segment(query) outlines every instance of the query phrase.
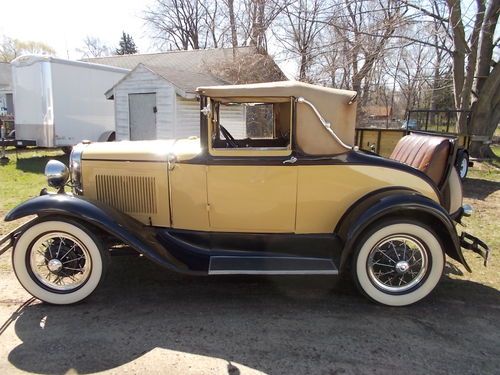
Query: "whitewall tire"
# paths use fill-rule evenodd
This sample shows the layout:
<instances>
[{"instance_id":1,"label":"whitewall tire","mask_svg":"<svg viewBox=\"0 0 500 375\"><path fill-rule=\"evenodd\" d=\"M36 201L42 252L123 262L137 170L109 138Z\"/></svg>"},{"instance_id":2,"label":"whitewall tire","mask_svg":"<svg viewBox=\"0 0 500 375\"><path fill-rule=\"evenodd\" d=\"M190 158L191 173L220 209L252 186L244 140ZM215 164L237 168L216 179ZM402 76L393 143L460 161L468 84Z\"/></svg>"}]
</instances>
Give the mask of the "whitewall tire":
<instances>
[{"instance_id":1,"label":"whitewall tire","mask_svg":"<svg viewBox=\"0 0 500 375\"><path fill-rule=\"evenodd\" d=\"M467 152L463 151L464 152L459 153L458 159L456 165L457 170L461 180L463 181L466 177L468 172L469 164L469 157Z\"/></svg>"},{"instance_id":2,"label":"whitewall tire","mask_svg":"<svg viewBox=\"0 0 500 375\"><path fill-rule=\"evenodd\" d=\"M353 257L353 275L358 288L371 299L382 304L392 306L403 306L412 304L426 297L437 285L443 273L445 257L441 243L432 230L426 226L412 222L393 222L380 223L369 231L359 241Z\"/></svg>"},{"instance_id":3,"label":"whitewall tire","mask_svg":"<svg viewBox=\"0 0 500 375\"><path fill-rule=\"evenodd\" d=\"M12 257L14 271L19 281L28 293L45 302L53 304L70 304L82 301L96 289L103 277L107 266L107 257L103 255L103 249L98 237L91 233L88 229L77 223L67 220L52 219L37 222L22 233L16 242Z\"/></svg>"}]
</instances>

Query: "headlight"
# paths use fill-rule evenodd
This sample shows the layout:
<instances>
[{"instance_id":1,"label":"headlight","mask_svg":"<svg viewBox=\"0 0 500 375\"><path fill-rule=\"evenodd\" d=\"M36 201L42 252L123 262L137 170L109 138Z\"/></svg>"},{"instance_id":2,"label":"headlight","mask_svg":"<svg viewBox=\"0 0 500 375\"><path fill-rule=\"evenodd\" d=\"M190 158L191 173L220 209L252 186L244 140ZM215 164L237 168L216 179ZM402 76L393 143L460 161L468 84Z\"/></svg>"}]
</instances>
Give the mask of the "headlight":
<instances>
[{"instance_id":1,"label":"headlight","mask_svg":"<svg viewBox=\"0 0 500 375\"><path fill-rule=\"evenodd\" d=\"M47 164L45 168L45 174L47 178L48 184L49 186L60 189L65 185L68 180L69 176L69 171L67 166L63 163L59 161L55 160L50 160Z\"/></svg>"},{"instance_id":2,"label":"headlight","mask_svg":"<svg viewBox=\"0 0 500 375\"><path fill-rule=\"evenodd\" d=\"M70 171L71 175L71 182L73 186L73 192L79 195L83 194L83 188L81 180L81 162L83 150L86 145L81 143L75 146L74 146L70 155L69 164Z\"/></svg>"}]
</instances>

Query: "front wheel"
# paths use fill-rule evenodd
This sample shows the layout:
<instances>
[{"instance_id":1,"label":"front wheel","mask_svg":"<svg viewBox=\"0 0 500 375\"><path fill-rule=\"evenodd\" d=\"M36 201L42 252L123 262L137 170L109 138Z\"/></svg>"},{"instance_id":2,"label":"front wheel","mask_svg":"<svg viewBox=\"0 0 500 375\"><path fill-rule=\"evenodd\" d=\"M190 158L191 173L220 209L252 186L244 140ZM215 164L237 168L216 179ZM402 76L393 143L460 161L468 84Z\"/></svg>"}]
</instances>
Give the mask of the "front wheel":
<instances>
[{"instance_id":1,"label":"front wheel","mask_svg":"<svg viewBox=\"0 0 500 375\"><path fill-rule=\"evenodd\" d=\"M70 304L78 302L89 296L96 288L102 279L107 265L107 259L104 255L103 248L98 238L78 223L69 220L65 221L55 219L37 222L24 231L18 239L13 252L13 268L18 279L28 293L45 302L53 304Z\"/></svg>"},{"instance_id":2,"label":"front wheel","mask_svg":"<svg viewBox=\"0 0 500 375\"><path fill-rule=\"evenodd\" d=\"M440 242L432 230L426 226L415 222L383 222L368 231L358 243L353 259L353 275L358 288L371 299L382 304L392 306L403 306L412 304L427 296L435 287L441 278L444 267L444 252Z\"/></svg>"}]
</instances>

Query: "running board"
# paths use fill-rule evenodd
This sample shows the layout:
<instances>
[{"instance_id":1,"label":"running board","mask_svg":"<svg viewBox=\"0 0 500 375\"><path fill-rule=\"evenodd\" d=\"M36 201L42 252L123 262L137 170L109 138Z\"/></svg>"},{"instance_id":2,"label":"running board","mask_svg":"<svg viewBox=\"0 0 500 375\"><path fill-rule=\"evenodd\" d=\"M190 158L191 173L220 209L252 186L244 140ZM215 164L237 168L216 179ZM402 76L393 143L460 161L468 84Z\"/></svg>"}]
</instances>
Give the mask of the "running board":
<instances>
[{"instance_id":1,"label":"running board","mask_svg":"<svg viewBox=\"0 0 500 375\"><path fill-rule=\"evenodd\" d=\"M338 271L335 265L331 259L323 258L291 257L281 257L239 256L211 256L210 261L208 275L239 274L264 275L337 275Z\"/></svg>"}]
</instances>

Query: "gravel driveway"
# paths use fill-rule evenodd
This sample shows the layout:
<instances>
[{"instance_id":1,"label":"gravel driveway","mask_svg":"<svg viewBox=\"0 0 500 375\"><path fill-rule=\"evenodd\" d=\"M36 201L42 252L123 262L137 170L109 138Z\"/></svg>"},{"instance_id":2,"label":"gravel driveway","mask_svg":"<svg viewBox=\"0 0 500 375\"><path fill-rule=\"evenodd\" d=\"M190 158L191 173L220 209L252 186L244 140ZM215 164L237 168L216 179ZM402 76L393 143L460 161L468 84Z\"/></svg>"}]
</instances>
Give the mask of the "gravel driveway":
<instances>
[{"instance_id":1,"label":"gravel driveway","mask_svg":"<svg viewBox=\"0 0 500 375\"><path fill-rule=\"evenodd\" d=\"M0 374L31 372L45 374L86 373L237 374L267 373L272 374L491 374L500 373L500 294L498 290L474 282L452 279L445 276L437 290L423 302L407 308L387 308L370 303L350 287L333 290L334 279L326 277L225 277L195 278L170 274L141 257L115 257L105 282L89 299L79 305L62 307L46 305L30 299L18 283L11 269L9 256L5 255L0 258L0 358ZM452 266L447 273L460 272Z\"/></svg>"}]
</instances>

